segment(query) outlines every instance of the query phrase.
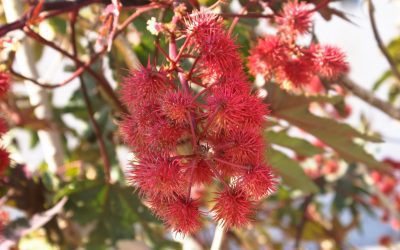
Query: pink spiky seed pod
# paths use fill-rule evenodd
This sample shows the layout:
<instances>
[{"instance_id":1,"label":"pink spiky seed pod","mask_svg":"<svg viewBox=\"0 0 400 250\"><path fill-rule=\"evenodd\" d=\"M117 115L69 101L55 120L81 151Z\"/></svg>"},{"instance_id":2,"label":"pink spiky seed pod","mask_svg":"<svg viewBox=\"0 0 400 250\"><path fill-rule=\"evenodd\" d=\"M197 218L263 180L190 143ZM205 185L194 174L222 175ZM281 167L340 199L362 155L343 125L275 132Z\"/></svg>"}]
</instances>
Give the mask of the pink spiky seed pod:
<instances>
[{"instance_id":1,"label":"pink spiky seed pod","mask_svg":"<svg viewBox=\"0 0 400 250\"><path fill-rule=\"evenodd\" d=\"M212 210L215 214L214 217L216 221L221 221L226 228L235 227L241 227L246 225L252 220L254 204L252 200L246 195L244 191L235 187L229 187L218 193L215 199L216 203Z\"/></svg>"},{"instance_id":2,"label":"pink spiky seed pod","mask_svg":"<svg viewBox=\"0 0 400 250\"><path fill-rule=\"evenodd\" d=\"M312 23L312 6L304 2L300 2L296 0L294 1L288 2L284 5L282 10L280 14L276 17L276 21L279 25L279 30L286 35L290 35L294 36L299 35L303 35L310 32Z\"/></svg>"},{"instance_id":3,"label":"pink spiky seed pod","mask_svg":"<svg viewBox=\"0 0 400 250\"><path fill-rule=\"evenodd\" d=\"M214 174L207 163L202 159L195 159L184 165L184 169L183 170L184 174L188 180L192 179L193 184L200 184L198 185L210 183L213 179L214 178Z\"/></svg>"},{"instance_id":4,"label":"pink spiky seed pod","mask_svg":"<svg viewBox=\"0 0 400 250\"><path fill-rule=\"evenodd\" d=\"M148 104L149 102L153 102L159 99L165 92L173 89L174 88L173 84L167 76L166 72L152 68L149 64L147 67L141 67L137 70L133 70L127 78L125 78L124 83L121 90L121 99L125 105L129 108L138 109L144 103Z\"/></svg>"},{"instance_id":5,"label":"pink spiky seed pod","mask_svg":"<svg viewBox=\"0 0 400 250\"><path fill-rule=\"evenodd\" d=\"M265 121L265 117L268 113L268 110L265 104L258 98L247 93L236 93L229 89L225 88L217 88L212 90L212 94L207 99L207 104L208 108L207 113L208 115L207 120L210 129L214 131L218 134L225 131L232 131L239 130L240 127L244 126L260 128Z\"/></svg>"},{"instance_id":6,"label":"pink spiky seed pod","mask_svg":"<svg viewBox=\"0 0 400 250\"><path fill-rule=\"evenodd\" d=\"M195 110L195 106L194 101L192 96L186 93L175 91L171 91L166 93L164 97L161 101L160 109L163 114L172 121L177 124L181 125L185 125L189 124L189 114Z\"/></svg>"},{"instance_id":7,"label":"pink spiky seed pod","mask_svg":"<svg viewBox=\"0 0 400 250\"><path fill-rule=\"evenodd\" d=\"M255 163L260 161L264 153L265 145L262 136L259 132L253 129L249 129L241 128L241 129L228 134L219 138L218 142L215 146L216 156L221 157L227 161L246 165Z\"/></svg>"},{"instance_id":8,"label":"pink spiky seed pod","mask_svg":"<svg viewBox=\"0 0 400 250\"><path fill-rule=\"evenodd\" d=\"M134 164L132 169L128 173L128 178L139 190L141 194L149 196L173 197L177 194L183 194L186 190L187 184L187 180L183 178L183 175L178 161L174 160L170 160L167 158L161 158L157 159L142 160L140 163Z\"/></svg>"},{"instance_id":9,"label":"pink spiky seed pod","mask_svg":"<svg viewBox=\"0 0 400 250\"><path fill-rule=\"evenodd\" d=\"M199 209L199 204L196 200L191 200L187 201L186 199L182 198L178 198L174 201L169 203L164 214L164 219L167 226L169 228L173 231L178 233L187 234L192 233L198 230L201 226L201 222L200 217L201 213Z\"/></svg>"},{"instance_id":10,"label":"pink spiky seed pod","mask_svg":"<svg viewBox=\"0 0 400 250\"><path fill-rule=\"evenodd\" d=\"M246 194L258 200L275 192L277 187L277 179L272 170L271 167L264 164L257 164L249 168L243 175L239 177L237 183Z\"/></svg>"},{"instance_id":11,"label":"pink spiky seed pod","mask_svg":"<svg viewBox=\"0 0 400 250\"><path fill-rule=\"evenodd\" d=\"M327 45L315 45L312 49L314 52L315 61L318 72L321 76L330 79L335 79L342 74L349 72L349 66L346 61L346 57L344 53L338 48L333 46Z\"/></svg>"},{"instance_id":12,"label":"pink spiky seed pod","mask_svg":"<svg viewBox=\"0 0 400 250\"><path fill-rule=\"evenodd\" d=\"M283 62L287 60L288 56L287 47L283 42L279 36L268 35L263 38L259 39L257 45L251 49L249 59L249 67L252 74L261 74L269 78L272 74L275 68L279 67Z\"/></svg>"}]
</instances>

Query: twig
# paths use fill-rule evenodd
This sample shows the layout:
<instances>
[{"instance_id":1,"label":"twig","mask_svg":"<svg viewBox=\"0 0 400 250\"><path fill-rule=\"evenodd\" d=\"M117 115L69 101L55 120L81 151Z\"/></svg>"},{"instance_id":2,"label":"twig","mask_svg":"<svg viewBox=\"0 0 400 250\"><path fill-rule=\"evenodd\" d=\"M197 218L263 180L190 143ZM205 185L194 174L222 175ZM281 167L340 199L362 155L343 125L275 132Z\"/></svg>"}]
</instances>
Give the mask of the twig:
<instances>
[{"instance_id":1,"label":"twig","mask_svg":"<svg viewBox=\"0 0 400 250\"><path fill-rule=\"evenodd\" d=\"M295 249L300 249L300 245L302 236L304 229L305 224L307 220L307 210L310 203L311 203L314 196L312 193L311 195L309 195L305 198L303 203L302 206L302 216L300 221L296 228L295 243Z\"/></svg>"},{"instance_id":2,"label":"twig","mask_svg":"<svg viewBox=\"0 0 400 250\"><path fill-rule=\"evenodd\" d=\"M223 243L224 238L225 234L225 229L222 221L219 221L216 227L215 231L214 236L210 250L220 250Z\"/></svg>"},{"instance_id":3,"label":"twig","mask_svg":"<svg viewBox=\"0 0 400 250\"><path fill-rule=\"evenodd\" d=\"M42 7L40 15L41 20L47 19L51 17L70 12L76 11L86 6L93 4L108 4L112 1L108 0L78 0L74 1L65 1L49 2L45 2ZM28 12L19 19L13 22L8 23L4 25L0 26L0 38L6 34L11 31L22 29L26 26L27 22L28 22L30 13ZM149 1L145 0L127 0L121 1L124 8L128 8L132 6L139 6L149 4Z\"/></svg>"},{"instance_id":4,"label":"twig","mask_svg":"<svg viewBox=\"0 0 400 250\"><path fill-rule=\"evenodd\" d=\"M96 121L94 117L94 111L87 90L83 77L81 75L79 76L80 82L80 87L83 94L85 104L87 108L89 116L90 121L93 127L98 143L100 149L100 153L103 160L104 166L104 171L106 183L110 183L110 171L111 169L110 162L105 145L100 128ZM77 16L77 12L74 12L70 22L71 34L71 42L73 50L73 56L75 57L79 56L77 54L76 33L75 26ZM80 66L76 61L76 67Z\"/></svg>"},{"instance_id":5,"label":"twig","mask_svg":"<svg viewBox=\"0 0 400 250\"><path fill-rule=\"evenodd\" d=\"M369 15L370 21L375 39L379 48L385 57L389 64L391 68L391 70L397 79L400 80L400 72L396 65L396 63L389 53L382 40L379 33L374 15L375 8L372 2L372 0L368 0L368 5Z\"/></svg>"},{"instance_id":6,"label":"twig","mask_svg":"<svg viewBox=\"0 0 400 250\"><path fill-rule=\"evenodd\" d=\"M110 98L114 107L118 109L119 112L127 113L126 109L119 100L115 94L113 90L105 78L97 74L94 70L87 66L87 71L93 78L97 80L99 84L102 88L107 94ZM37 33L28 27L26 27L25 31L28 36L41 43L52 48L69 58L77 64L77 66L84 66L85 64L76 57L72 55L68 52L57 45L54 42L47 40ZM98 53L102 53L106 51L106 47L102 47L104 48Z\"/></svg>"},{"instance_id":7,"label":"twig","mask_svg":"<svg viewBox=\"0 0 400 250\"><path fill-rule=\"evenodd\" d=\"M64 86L71 82L72 81L77 77L78 77L93 63L98 59L100 55L102 55L104 51L103 50L98 53L97 53L86 63L82 66L78 68L75 72L71 74L72 75L63 81L63 82L56 84L41 83L37 80L33 78L23 75L22 74L17 72L12 68L10 68L10 73L22 79L31 81L33 83L39 86L44 88L53 89Z\"/></svg>"},{"instance_id":8,"label":"twig","mask_svg":"<svg viewBox=\"0 0 400 250\"><path fill-rule=\"evenodd\" d=\"M249 19L258 18L273 18L274 16L275 15L269 14L265 15L265 14L256 13L240 14L224 13L219 14L219 15L225 18L245 18Z\"/></svg>"},{"instance_id":9,"label":"twig","mask_svg":"<svg viewBox=\"0 0 400 250\"><path fill-rule=\"evenodd\" d=\"M357 84L347 77L344 76L339 79L338 83L366 102L377 108L391 117L395 119L400 120L400 109L396 108L389 103L375 96L369 91L357 85Z\"/></svg>"}]
</instances>

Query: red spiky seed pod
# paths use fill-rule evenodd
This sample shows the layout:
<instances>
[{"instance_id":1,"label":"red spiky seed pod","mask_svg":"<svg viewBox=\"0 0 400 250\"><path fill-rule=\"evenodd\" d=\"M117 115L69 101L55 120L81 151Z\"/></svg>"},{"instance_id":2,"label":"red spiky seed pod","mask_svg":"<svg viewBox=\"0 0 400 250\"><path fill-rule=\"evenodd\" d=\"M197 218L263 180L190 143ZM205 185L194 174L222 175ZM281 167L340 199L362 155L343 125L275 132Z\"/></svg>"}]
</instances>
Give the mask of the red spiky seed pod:
<instances>
[{"instance_id":1,"label":"red spiky seed pod","mask_svg":"<svg viewBox=\"0 0 400 250\"><path fill-rule=\"evenodd\" d=\"M246 194L255 198L256 200L269 195L276 191L277 185L277 177L273 174L272 169L268 166L264 164L257 164L257 165L250 167L243 175L238 178L238 184L241 188Z\"/></svg>"},{"instance_id":2,"label":"red spiky seed pod","mask_svg":"<svg viewBox=\"0 0 400 250\"><path fill-rule=\"evenodd\" d=\"M169 203L164 214L164 219L167 226L169 228L173 231L179 233L187 234L192 233L198 230L201 226L199 206L198 202L194 200L187 200L183 198L178 198L173 202Z\"/></svg>"},{"instance_id":3,"label":"red spiky seed pod","mask_svg":"<svg viewBox=\"0 0 400 250\"><path fill-rule=\"evenodd\" d=\"M238 128L243 126L247 127L260 127L266 121L264 116L268 114L268 110L265 104L262 103L260 99L247 93L237 93L225 88L216 88L208 98L207 98L208 114L207 122L211 129L218 133L225 131L229 131L238 130Z\"/></svg>"},{"instance_id":4,"label":"red spiky seed pod","mask_svg":"<svg viewBox=\"0 0 400 250\"><path fill-rule=\"evenodd\" d=\"M8 73L6 72L0 72L0 98L1 98L9 91L10 85L10 77Z\"/></svg>"},{"instance_id":5,"label":"red spiky seed pod","mask_svg":"<svg viewBox=\"0 0 400 250\"><path fill-rule=\"evenodd\" d=\"M275 68L279 67L283 62L287 60L287 49L285 44L281 40L279 36L268 35L261 39L259 39L257 45L251 49L249 59L249 66L251 74L261 74L269 78L272 74Z\"/></svg>"},{"instance_id":6,"label":"red spiky seed pod","mask_svg":"<svg viewBox=\"0 0 400 250\"><path fill-rule=\"evenodd\" d=\"M164 115L171 120L176 123L181 125L184 124L188 124L189 120L189 116L190 112L193 112L195 108L194 101L192 96L182 92L172 91L167 93L166 93L164 97L161 101L161 110Z\"/></svg>"},{"instance_id":7,"label":"red spiky seed pod","mask_svg":"<svg viewBox=\"0 0 400 250\"><path fill-rule=\"evenodd\" d=\"M9 167L10 163L9 153L4 149L5 148L0 147L0 176L4 174L5 170Z\"/></svg>"},{"instance_id":8,"label":"red spiky seed pod","mask_svg":"<svg viewBox=\"0 0 400 250\"><path fill-rule=\"evenodd\" d=\"M313 47L314 53L314 58L316 65L316 67L320 75L326 78L331 79L336 79L340 74L347 73L349 69L348 64L345 59L346 57L344 53L338 48L333 46L327 45L317 45Z\"/></svg>"},{"instance_id":9,"label":"red spiky seed pod","mask_svg":"<svg viewBox=\"0 0 400 250\"><path fill-rule=\"evenodd\" d=\"M128 108L138 108L143 103L148 104L157 100L167 91L173 89L173 85L169 79L164 71L155 69L150 65L146 67L142 67L137 70L133 70L130 74L124 81L121 91L121 99Z\"/></svg>"},{"instance_id":10,"label":"red spiky seed pod","mask_svg":"<svg viewBox=\"0 0 400 250\"><path fill-rule=\"evenodd\" d=\"M215 146L216 156L219 157L219 156L230 162L246 165L255 163L260 161L264 152L265 144L264 146L263 138L258 131L254 131L253 129L246 129L242 127L241 129L220 137L217 144Z\"/></svg>"},{"instance_id":11,"label":"red spiky seed pod","mask_svg":"<svg viewBox=\"0 0 400 250\"><path fill-rule=\"evenodd\" d=\"M207 163L202 159L196 159L191 162L185 164L185 168L183 170L184 174L188 180L192 179L193 184L204 184L209 183L213 180L214 174Z\"/></svg>"},{"instance_id":12,"label":"red spiky seed pod","mask_svg":"<svg viewBox=\"0 0 400 250\"><path fill-rule=\"evenodd\" d=\"M308 3L296 1L290 1L286 3L283 7L282 11L276 19L277 23L281 26L279 26L282 33L289 34L294 36L298 34L299 35L303 35L307 33L311 30L312 19L312 7Z\"/></svg>"},{"instance_id":13,"label":"red spiky seed pod","mask_svg":"<svg viewBox=\"0 0 400 250\"><path fill-rule=\"evenodd\" d=\"M0 116L0 137L8 131L8 126L6 121Z\"/></svg>"},{"instance_id":14,"label":"red spiky seed pod","mask_svg":"<svg viewBox=\"0 0 400 250\"><path fill-rule=\"evenodd\" d=\"M160 159L142 160L140 163L134 164L133 168L129 174L129 179L139 190L143 194L150 196L169 197L173 197L177 194L182 194L186 191L187 181L183 177L181 171L181 167L177 161L173 160L172 161L166 158L158 158Z\"/></svg>"},{"instance_id":15,"label":"red spiky seed pod","mask_svg":"<svg viewBox=\"0 0 400 250\"><path fill-rule=\"evenodd\" d=\"M248 224L252 220L254 204L246 194L242 190L235 187L231 187L225 189L217 194L215 201L216 203L212 210L215 214L214 218L217 220L222 222L227 228L232 227L240 227Z\"/></svg>"}]
</instances>

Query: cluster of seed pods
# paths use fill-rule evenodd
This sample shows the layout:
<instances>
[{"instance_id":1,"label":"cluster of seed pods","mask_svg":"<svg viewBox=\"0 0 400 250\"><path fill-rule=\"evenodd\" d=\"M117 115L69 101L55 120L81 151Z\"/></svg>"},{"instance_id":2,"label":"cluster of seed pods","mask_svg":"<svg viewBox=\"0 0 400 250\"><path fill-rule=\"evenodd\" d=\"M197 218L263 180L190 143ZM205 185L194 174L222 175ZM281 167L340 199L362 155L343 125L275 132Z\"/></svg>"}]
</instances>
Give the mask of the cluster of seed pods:
<instances>
[{"instance_id":1,"label":"cluster of seed pods","mask_svg":"<svg viewBox=\"0 0 400 250\"><path fill-rule=\"evenodd\" d=\"M272 193L276 188L277 180L264 158L265 146L262 133L269 107L253 92L244 72L241 58L237 46L226 30L219 16L204 9L183 17L183 26L181 32L186 40L177 54L174 50L174 44L170 44L169 55L164 51L168 64L157 67L150 64L137 70L133 70L123 83L121 92L122 100L130 112L120 124L122 136L135 154L135 159L127 173L129 181L136 187L146 200L153 212L163 220L168 228L176 232L190 233L200 228L202 216L209 212L214 219L223 223L226 228L243 226L253 219L255 202ZM194 197L191 187L215 184L216 191L207 211L207 205L201 203L203 197ZM187 54L194 58L190 69L185 70L180 64Z\"/></svg>"}]
</instances>

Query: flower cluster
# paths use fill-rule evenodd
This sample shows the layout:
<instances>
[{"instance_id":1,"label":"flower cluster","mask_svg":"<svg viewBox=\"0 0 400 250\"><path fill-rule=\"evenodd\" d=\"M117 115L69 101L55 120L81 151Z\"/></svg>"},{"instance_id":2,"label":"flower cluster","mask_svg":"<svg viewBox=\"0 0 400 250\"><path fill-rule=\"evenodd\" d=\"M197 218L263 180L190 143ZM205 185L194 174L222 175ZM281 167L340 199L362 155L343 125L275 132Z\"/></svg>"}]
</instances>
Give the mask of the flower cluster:
<instances>
[{"instance_id":1,"label":"flower cluster","mask_svg":"<svg viewBox=\"0 0 400 250\"><path fill-rule=\"evenodd\" d=\"M262 132L268 108L256 94L251 92L251 87L244 74L241 59L234 42L225 30L220 17L205 10L189 14L185 19L182 33L186 35L186 41L177 54L174 50L175 44L171 40L169 57L170 64L159 67L148 65L132 71L122 84L121 98L130 112L120 124L121 133L127 143L132 149L136 157L127 174L129 180L146 199L153 212L165 221L166 226L176 232L190 233L200 228L202 215L206 214L206 209L200 211L201 200L193 197L192 187L215 183L218 189L212 202L213 206L210 211L215 220L221 221L226 227L243 226L251 220L254 214L254 206L256 201L271 194L276 188L277 180L264 158L264 143ZM184 53L196 58L190 70L183 69L179 63Z\"/></svg>"},{"instance_id":2,"label":"flower cluster","mask_svg":"<svg viewBox=\"0 0 400 250\"><path fill-rule=\"evenodd\" d=\"M5 97L8 91L10 86L9 81L9 76L8 74L4 72L0 72L0 100ZM0 176L1 176L9 165L10 164L9 153L4 148L0 146ZM7 131L8 129L6 121L2 118L0 113L0 140Z\"/></svg>"},{"instance_id":3,"label":"flower cluster","mask_svg":"<svg viewBox=\"0 0 400 250\"><path fill-rule=\"evenodd\" d=\"M261 74L267 79L273 79L285 88L305 86L310 85L322 87L320 78L334 80L342 74L348 71L348 65L345 59L344 53L337 47L312 43L308 46L302 46L297 43L299 37L310 32L313 12L311 5L301 2L294 1L285 4L281 12L274 17L277 24L277 33L274 35L268 35L260 39L255 47L251 50L249 58L249 67L252 74Z\"/></svg>"}]
</instances>

